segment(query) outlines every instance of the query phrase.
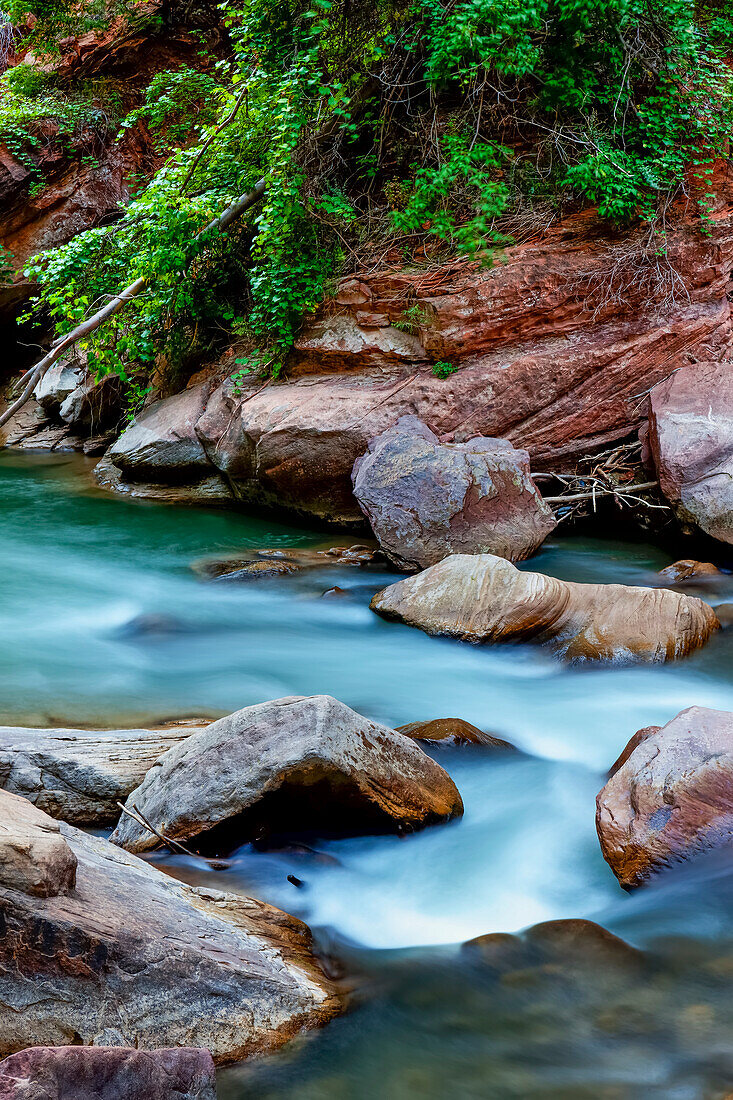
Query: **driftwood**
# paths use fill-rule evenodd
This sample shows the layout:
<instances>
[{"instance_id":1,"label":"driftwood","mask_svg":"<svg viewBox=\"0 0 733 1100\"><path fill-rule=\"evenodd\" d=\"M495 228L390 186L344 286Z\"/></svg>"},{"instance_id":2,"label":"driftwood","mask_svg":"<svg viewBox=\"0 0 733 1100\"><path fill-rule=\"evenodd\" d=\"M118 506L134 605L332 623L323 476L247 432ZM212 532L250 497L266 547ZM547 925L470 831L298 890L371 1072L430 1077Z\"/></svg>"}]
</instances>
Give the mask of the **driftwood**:
<instances>
[{"instance_id":1,"label":"driftwood","mask_svg":"<svg viewBox=\"0 0 733 1100\"><path fill-rule=\"evenodd\" d=\"M65 336L55 341L50 350L34 367L30 368L20 380L25 386L19 397L0 415L0 428L9 421L29 400L35 388L48 369L81 340L90 335L121 310L128 302L141 294L148 286L148 280L142 276L129 285L94 314ZM210 233L225 232L231 224L262 198L265 192L265 180L261 179L250 192L239 197L226 208L219 217L211 221L194 239L198 239Z\"/></svg>"}]
</instances>

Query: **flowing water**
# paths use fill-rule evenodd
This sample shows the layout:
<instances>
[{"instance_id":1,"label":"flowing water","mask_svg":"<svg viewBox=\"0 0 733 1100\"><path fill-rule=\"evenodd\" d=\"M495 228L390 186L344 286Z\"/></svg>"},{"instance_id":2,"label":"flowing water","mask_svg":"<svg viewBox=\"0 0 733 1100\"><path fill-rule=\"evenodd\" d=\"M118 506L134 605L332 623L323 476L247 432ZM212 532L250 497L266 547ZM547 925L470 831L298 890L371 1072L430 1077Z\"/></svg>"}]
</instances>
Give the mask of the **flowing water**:
<instances>
[{"instance_id":1,"label":"flowing water","mask_svg":"<svg viewBox=\"0 0 733 1100\"><path fill-rule=\"evenodd\" d=\"M457 715L516 744L517 755L463 747L433 751L464 796L464 819L408 838L372 837L318 842L316 851L257 852L245 845L225 871L209 872L194 858L166 856L157 861L180 877L258 896L308 921L322 946L340 959L355 992L349 1013L273 1056L220 1073L220 1098L372 1099L623 1100L654 1098L719 1100L733 1093L733 864L722 854L669 873L635 895L625 895L602 859L594 827L595 798L608 767L638 727L663 723L692 703L733 711L733 633L721 634L693 658L668 667L568 669L535 647L473 648L382 621L368 610L369 600L394 574L337 567L251 584L202 582L189 568L195 558L252 547L324 545L324 534L264 517L124 501L90 489L84 461L72 457L1 454L0 723L24 725L124 725L195 715L214 717L256 702L291 694L330 693L369 717L393 726L414 720ZM461 942L484 933L514 932L537 922L560 917L590 917L653 955L653 977L624 979L603 973L572 981L548 968L508 983L459 949ZM567 579L649 584L671 557L648 543L554 537L527 566ZM733 576L698 591L715 603L733 599ZM322 597L334 584L346 591L337 600Z\"/></svg>"}]
</instances>

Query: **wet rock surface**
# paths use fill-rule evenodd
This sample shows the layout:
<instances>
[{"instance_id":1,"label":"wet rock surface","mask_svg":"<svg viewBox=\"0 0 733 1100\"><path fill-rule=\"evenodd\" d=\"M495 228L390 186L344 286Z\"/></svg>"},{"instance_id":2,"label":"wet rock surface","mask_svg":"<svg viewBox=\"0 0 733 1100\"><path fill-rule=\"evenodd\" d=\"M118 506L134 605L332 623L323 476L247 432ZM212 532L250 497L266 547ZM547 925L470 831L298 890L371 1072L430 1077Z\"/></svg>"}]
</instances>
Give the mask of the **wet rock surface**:
<instances>
[{"instance_id":1,"label":"wet rock surface","mask_svg":"<svg viewBox=\"0 0 733 1100\"><path fill-rule=\"evenodd\" d=\"M128 1048L97 1048L70 1046L66 1047L34 1047L10 1056L0 1063L0 1100L217 1100L214 1063L208 1050L195 1048L163 1049L144 1051Z\"/></svg>"},{"instance_id":2,"label":"wet rock surface","mask_svg":"<svg viewBox=\"0 0 733 1100\"><path fill-rule=\"evenodd\" d=\"M513 751L516 747L504 740L481 730L470 723L456 718L444 718L421 722L413 722L396 728L399 732L413 739L441 745L463 745L472 744Z\"/></svg>"},{"instance_id":3,"label":"wet rock surface","mask_svg":"<svg viewBox=\"0 0 733 1100\"><path fill-rule=\"evenodd\" d=\"M662 727L651 727L635 735L597 799L596 824L603 854L622 886L636 887L663 869L709 850L730 845L733 816L733 713L691 706Z\"/></svg>"},{"instance_id":4,"label":"wet rock surface","mask_svg":"<svg viewBox=\"0 0 733 1100\"><path fill-rule=\"evenodd\" d=\"M549 644L558 655L571 661L663 661L683 657L707 642L720 625L712 609L701 600L664 589L566 582L542 574L520 571L504 559L489 555L453 555L414 577L406 578L376 594L370 607L383 617L415 626L431 634L484 643L532 641Z\"/></svg>"},{"instance_id":5,"label":"wet rock surface","mask_svg":"<svg viewBox=\"0 0 733 1100\"><path fill-rule=\"evenodd\" d=\"M205 558L193 563L192 568L199 576L207 579L235 581L291 575L309 570L337 566L348 566L362 568L374 565L384 566L384 558L380 551L364 544L353 544L349 546L337 546L326 549L276 548L251 551L241 555L218 558Z\"/></svg>"},{"instance_id":6,"label":"wet rock surface","mask_svg":"<svg viewBox=\"0 0 733 1100\"><path fill-rule=\"evenodd\" d=\"M369 442L369 451L355 462L352 476L354 493L385 553L396 566L409 572L430 566L453 553L493 553L516 562L532 555L557 524L530 477L529 456L502 439L473 438L465 443L444 444L416 417L402 417L395 426Z\"/></svg>"},{"instance_id":7,"label":"wet rock surface","mask_svg":"<svg viewBox=\"0 0 733 1100\"><path fill-rule=\"evenodd\" d=\"M325 1023L339 1008L337 997L313 957L307 926L276 909L243 896L185 886L102 839L56 823L19 797L0 791L0 822L4 831L15 828L19 812L27 821L33 844L28 858L36 872L0 878L0 1054L7 1055L25 1047L71 1045L152 1048L170 1046L206 1047L219 1063L275 1048L299 1030ZM47 875L49 838L75 866L75 882L57 874L58 858L54 856L54 890L38 893L36 878Z\"/></svg>"},{"instance_id":8,"label":"wet rock surface","mask_svg":"<svg viewBox=\"0 0 733 1100\"><path fill-rule=\"evenodd\" d=\"M726 359L720 362L704 362L683 366L651 390L649 398L649 445L662 491L676 509L683 522L696 526L709 535L726 543L733 543L733 361Z\"/></svg>"},{"instance_id":9,"label":"wet rock surface","mask_svg":"<svg viewBox=\"0 0 733 1100\"><path fill-rule=\"evenodd\" d=\"M22 796L51 816L79 826L113 826L119 817L118 802L125 800L163 753L195 732L195 727L186 726L179 729L157 730L134 729L101 731L62 729L36 729L0 726L0 788Z\"/></svg>"},{"instance_id":10,"label":"wet rock surface","mask_svg":"<svg viewBox=\"0 0 733 1100\"><path fill-rule=\"evenodd\" d=\"M463 813L461 798L448 774L407 737L372 722L329 696L286 698L249 707L218 721L167 753L130 796L128 806L135 806L154 827L179 842L198 837L217 847L232 848L255 836L315 832L342 834L411 831ZM156 847L159 841L151 832L125 814L112 835L112 842L138 854Z\"/></svg>"}]
</instances>

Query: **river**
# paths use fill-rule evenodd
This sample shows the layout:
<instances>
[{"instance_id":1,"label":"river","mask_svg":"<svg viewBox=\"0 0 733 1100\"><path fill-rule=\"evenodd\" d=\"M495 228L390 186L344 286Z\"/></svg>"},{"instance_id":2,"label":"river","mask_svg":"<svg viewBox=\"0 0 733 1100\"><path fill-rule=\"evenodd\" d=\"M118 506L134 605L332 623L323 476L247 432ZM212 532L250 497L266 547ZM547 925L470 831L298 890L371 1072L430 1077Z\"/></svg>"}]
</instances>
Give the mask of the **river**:
<instances>
[{"instance_id":1,"label":"river","mask_svg":"<svg viewBox=\"0 0 733 1100\"><path fill-rule=\"evenodd\" d=\"M20 725L130 725L188 716L215 717L255 702L292 694L329 693L371 718L393 726L415 720L457 715L514 743L520 754L466 748L433 750L464 796L465 817L408 838L367 837L318 843L318 852L260 853L245 845L225 871L211 872L189 857L157 856L156 861L180 877L258 896L308 921L322 947L340 959L355 990L350 1011L323 1031L296 1041L275 1056L220 1072L220 1099L407 1100L475 1097L490 1100L720 1100L733 1090L733 872L722 854L666 874L633 896L623 893L601 856L594 825L595 798L609 766L638 727L664 723L689 704L733 710L733 632L722 633L693 657L668 667L570 669L535 647L475 648L380 620L368 608L369 598L395 575L340 567L250 584L201 582L189 567L196 558L252 547L324 545L324 533L261 516L150 504L115 498L89 487L88 464L75 456L0 453L3 536L0 545L0 723ZM482 933L515 931L560 916L591 918L655 956L655 980L609 986L602 973L588 990L545 972L516 987L491 977L457 946ZM649 543L557 536L526 566L568 579L649 585L672 557ZM703 593L715 603L733 599L733 575ZM338 600L321 598L335 584L346 591Z\"/></svg>"}]
</instances>

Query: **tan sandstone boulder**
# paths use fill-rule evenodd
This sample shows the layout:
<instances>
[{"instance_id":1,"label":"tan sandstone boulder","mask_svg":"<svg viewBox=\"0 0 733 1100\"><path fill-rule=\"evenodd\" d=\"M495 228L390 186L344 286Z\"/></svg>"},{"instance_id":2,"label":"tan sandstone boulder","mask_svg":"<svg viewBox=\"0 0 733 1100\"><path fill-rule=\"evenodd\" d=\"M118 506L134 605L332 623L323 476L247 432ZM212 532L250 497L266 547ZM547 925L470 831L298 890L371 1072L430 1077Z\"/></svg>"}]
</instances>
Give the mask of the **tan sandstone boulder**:
<instances>
[{"instance_id":1,"label":"tan sandstone boulder","mask_svg":"<svg viewBox=\"0 0 733 1100\"><path fill-rule=\"evenodd\" d=\"M711 608L701 600L661 588L652 589L612 584L583 584L561 581L543 574L521 571L504 559L487 555L454 555L417 575L404 579L376 594L370 607L384 617L418 627L428 633L479 643L536 641L550 644L558 655L569 660L662 661L683 657L705 643L720 624Z\"/></svg>"},{"instance_id":2,"label":"tan sandstone boulder","mask_svg":"<svg viewBox=\"0 0 733 1100\"><path fill-rule=\"evenodd\" d=\"M621 762L597 797L596 824L603 854L622 886L629 888L637 886L656 873L673 864L718 847L730 847L733 816L733 713L691 706L662 727L651 727L634 735L632 752L622 754Z\"/></svg>"},{"instance_id":3,"label":"tan sandstone boulder","mask_svg":"<svg viewBox=\"0 0 733 1100\"><path fill-rule=\"evenodd\" d=\"M24 800L0 790L0 928L0 1056L30 1046L86 1045L146 1048L192 1046L209 1048L216 1062L228 1062L275 1048L302 1029L322 1025L339 1010L339 1001L312 954L308 929L299 921L252 898L187 886L104 840L52 820ZM21 873L13 873L13 835L18 836L19 820L23 828Z\"/></svg>"},{"instance_id":4,"label":"tan sandstone boulder","mask_svg":"<svg viewBox=\"0 0 733 1100\"><path fill-rule=\"evenodd\" d=\"M166 753L127 800L163 835L179 841L201 836L206 843L229 849L255 836L315 831L338 834L412 831L463 813L460 795L447 773L408 738L384 726L373 723L330 696L289 697L245 708L216 722ZM151 850L159 844L156 836L125 814L110 839L133 853Z\"/></svg>"}]
</instances>

